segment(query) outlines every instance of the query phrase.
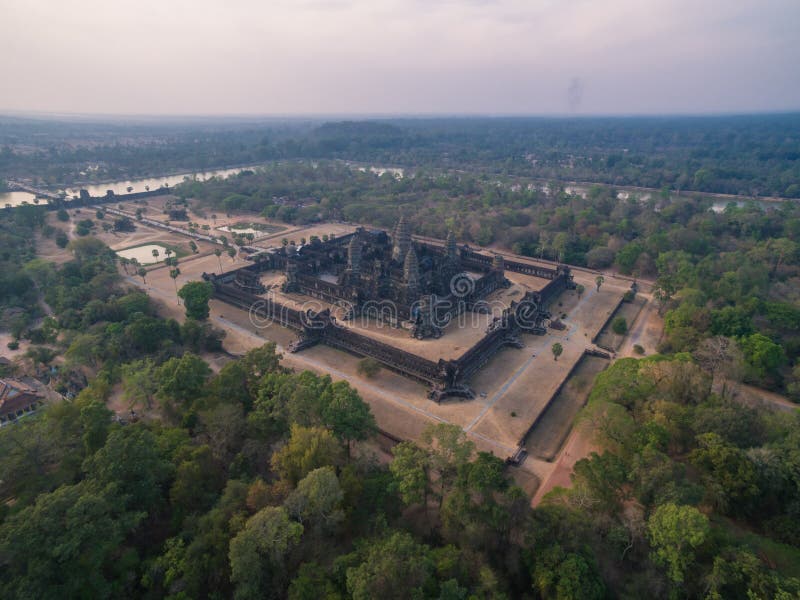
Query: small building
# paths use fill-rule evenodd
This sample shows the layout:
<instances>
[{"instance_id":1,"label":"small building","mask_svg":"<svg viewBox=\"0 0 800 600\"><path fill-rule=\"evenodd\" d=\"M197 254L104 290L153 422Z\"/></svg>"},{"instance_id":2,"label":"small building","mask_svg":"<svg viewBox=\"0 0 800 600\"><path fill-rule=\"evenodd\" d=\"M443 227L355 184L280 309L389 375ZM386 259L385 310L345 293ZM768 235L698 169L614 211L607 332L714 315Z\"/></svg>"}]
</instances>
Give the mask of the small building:
<instances>
[{"instance_id":1,"label":"small building","mask_svg":"<svg viewBox=\"0 0 800 600\"><path fill-rule=\"evenodd\" d=\"M0 426L14 421L18 418L33 412L43 404L45 399L35 388L18 379L6 378L0 380Z\"/></svg>"}]
</instances>

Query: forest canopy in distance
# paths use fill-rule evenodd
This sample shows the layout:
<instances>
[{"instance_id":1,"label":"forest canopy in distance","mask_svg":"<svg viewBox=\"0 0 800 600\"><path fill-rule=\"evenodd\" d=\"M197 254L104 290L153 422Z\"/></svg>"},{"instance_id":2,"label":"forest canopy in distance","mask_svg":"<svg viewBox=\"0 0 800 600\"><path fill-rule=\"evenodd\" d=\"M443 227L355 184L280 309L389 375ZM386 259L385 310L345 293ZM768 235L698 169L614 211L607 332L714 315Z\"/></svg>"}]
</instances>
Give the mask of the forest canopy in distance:
<instances>
[{"instance_id":1,"label":"forest canopy in distance","mask_svg":"<svg viewBox=\"0 0 800 600\"><path fill-rule=\"evenodd\" d=\"M509 117L395 118L362 120L286 119L132 119L110 122L108 118L60 120L0 117L0 179L31 176L48 185L80 183L88 166L98 166L93 175L96 181L125 177L163 175L166 171L197 170L289 159L342 159L409 168L463 169L536 178L714 193L800 198L800 113L768 115L672 117L599 117L563 118Z\"/></svg>"}]
</instances>

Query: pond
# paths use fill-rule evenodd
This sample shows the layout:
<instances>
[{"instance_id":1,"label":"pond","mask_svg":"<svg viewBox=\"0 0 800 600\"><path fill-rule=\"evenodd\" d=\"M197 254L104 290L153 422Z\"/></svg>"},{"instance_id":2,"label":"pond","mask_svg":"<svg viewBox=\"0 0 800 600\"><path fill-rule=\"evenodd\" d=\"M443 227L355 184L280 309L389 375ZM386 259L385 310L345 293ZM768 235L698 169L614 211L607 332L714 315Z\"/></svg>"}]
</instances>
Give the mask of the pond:
<instances>
[{"instance_id":1,"label":"pond","mask_svg":"<svg viewBox=\"0 0 800 600\"><path fill-rule=\"evenodd\" d=\"M166 247L156 244L149 244L121 250L115 253L122 258L135 259L142 265L148 265L160 262L167 258L165 253ZM153 257L153 250L158 250L158 257Z\"/></svg>"}]
</instances>

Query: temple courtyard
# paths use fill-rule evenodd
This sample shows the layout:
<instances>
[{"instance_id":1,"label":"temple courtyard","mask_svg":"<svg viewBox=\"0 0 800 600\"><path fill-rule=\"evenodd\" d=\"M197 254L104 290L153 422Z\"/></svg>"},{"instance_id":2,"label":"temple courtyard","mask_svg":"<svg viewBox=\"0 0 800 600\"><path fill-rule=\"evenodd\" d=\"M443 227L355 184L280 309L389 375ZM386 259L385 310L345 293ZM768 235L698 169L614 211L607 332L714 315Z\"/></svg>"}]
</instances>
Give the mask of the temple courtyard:
<instances>
[{"instance_id":1,"label":"temple courtyard","mask_svg":"<svg viewBox=\"0 0 800 600\"><path fill-rule=\"evenodd\" d=\"M574 269L574 280L586 290L580 295L576 290L565 290L550 307L553 317L561 317L566 329L559 330L548 328L545 335L520 334L524 348L502 348L468 382L476 395L473 399L450 398L438 404L428 398L428 386L383 368L371 379L358 373L359 357L321 344L293 354L286 349L297 337L297 333L280 325L255 321L248 311L212 298L210 322L226 332L225 349L232 354L240 354L273 340L284 355L284 363L297 370L306 369L350 382L370 405L381 430L398 439L415 439L429 423L444 422L460 425L479 448L507 459L525 443L526 437L586 351L595 347L592 342L630 287L630 280L608 275L598 291L595 284L596 272ZM150 243L183 249L177 281L173 281L163 263L148 266L145 280L131 272L125 278L160 302L165 313L182 320L184 314L174 291L187 282L200 279L204 273L224 273L252 263L243 254L215 256L213 243L199 242L197 254L188 250L191 237L138 223L135 233L97 233L114 251ZM364 335L431 360L458 358L483 335L492 316L528 291L540 290L548 281L530 275L506 272L512 286L496 290L487 297L493 314L465 313L463 321L456 320L447 325L441 338L416 340L407 331L366 319L350 324ZM307 227L284 225L285 229L256 240L253 245L266 249L280 247L284 238L296 240L326 233L344 236L355 229L354 225L328 222ZM271 271L263 273L261 282L282 301L337 310L336 306L298 294L280 292L283 272ZM555 467L555 463L530 457L517 469L519 477L532 481L526 487L532 492ZM553 264L503 253L506 258L553 268ZM253 218L233 215L230 219L217 220L217 225ZM558 341L564 351L555 361L551 348Z\"/></svg>"}]
</instances>

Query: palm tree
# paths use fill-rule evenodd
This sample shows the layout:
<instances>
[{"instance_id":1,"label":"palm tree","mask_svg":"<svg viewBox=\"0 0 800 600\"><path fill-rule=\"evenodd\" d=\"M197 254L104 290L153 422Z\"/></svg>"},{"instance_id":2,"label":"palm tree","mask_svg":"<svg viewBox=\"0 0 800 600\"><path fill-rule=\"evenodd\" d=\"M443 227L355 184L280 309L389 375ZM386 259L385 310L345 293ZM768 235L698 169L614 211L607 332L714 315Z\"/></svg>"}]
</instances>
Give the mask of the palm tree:
<instances>
[{"instance_id":1,"label":"palm tree","mask_svg":"<svg viewBox=\"0 0 800 600\"><path fill-rule=\"evenodd\" d=\"M144 267L140 267L138 270L138 274L141 278L142 276L143 283L147 284L146 283L146 277L147 271Z\"/></svg>"},{"instance_id":2,"label":"palm tree","mask_svg":"<svg viewBox=\"0 0 800 600\"><path fill-rule=\"evenodd\" d=\"M120 264L122 265L124 270L127 275L128 273L128 266L131 260L125 257L120 257Z\"/></svg>"},{"instance_id":3,"label":"palm tree","mask_svg":"<svg viewBox=\"0 0 800 600\"><path fill-rule=\"evenodd\" d=\"M178 298L178 304L180 304L180 299L178 295L177 284L177 278L180 274L180 269L176 267L170 270L170 276L173 280L175 288L176 294L176 298Z\"/></svg>"},{"instance_id":4,"label":"palm tree","mask_svg":"<svg viewBox=\"0 0 800 600\"><path fill-rule=\"evenodd\" d=\"M235 262L236 251L234 247L230 247L227 249L227 253L233 262Z\"/></svg>"},{"instance_id":5,"label":"palm tree","mask_svg":"<svg viewBox=\"0 0 800 600\"><path fill-rule=\"evenodd\" d=\"M160 253L159 250L154 248L152 251L152 254L155 259L155 262L158 262L158 258Z\"/></svg>"},{"instance_id":6,"label":"palm tree","mask_svg":"<svg viewBox=\"0 0 800 600\"><path fill-rule=\"evenodd\" d=\"M604 282L605 280L603 276L602 275L598 275L595 279L596 286L598 293L601 286Z\"/></svg>"},{"instance_id":7,"label":"palm tree","mask_svg":"<svg viewBox=\"0 0 800 600\"><path fill-rule=\"evenodd\" d=\"M221 261L220 256L221 258L222 250L219 248L214 248L214 253L218 259L219 264L220 274L222 273L222 268Z\"/></svg>"},{"instance_id":8,"label":"palm tree","mask_svg":"<svg viewBox=\"0 0 800 600\"><path fill-rule=\"evenodd\" d=\"M165 251L167 258L169 258L173 252L171 249L167 248Z\"/></svg>"}]
</instances>

